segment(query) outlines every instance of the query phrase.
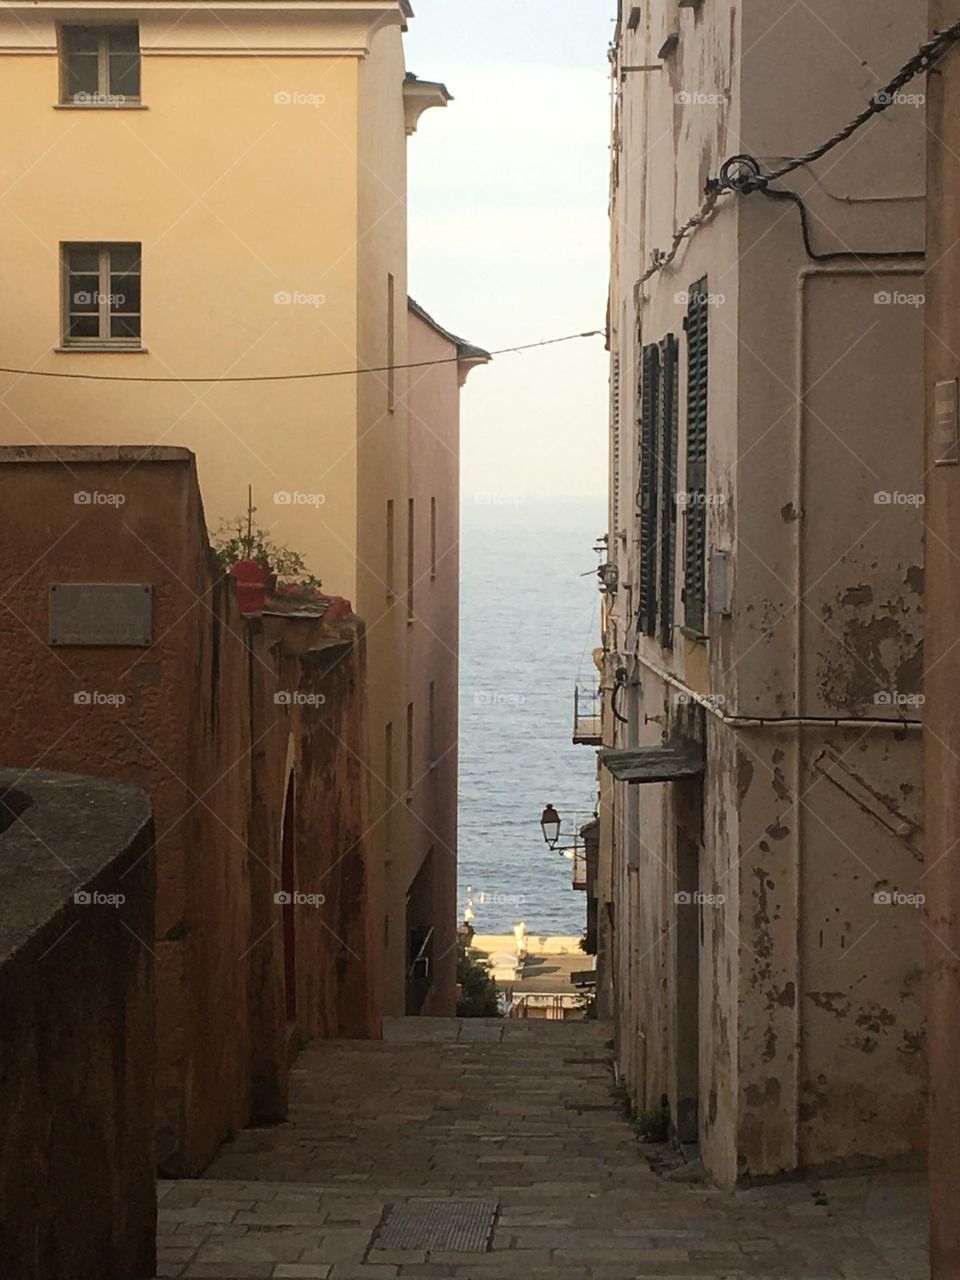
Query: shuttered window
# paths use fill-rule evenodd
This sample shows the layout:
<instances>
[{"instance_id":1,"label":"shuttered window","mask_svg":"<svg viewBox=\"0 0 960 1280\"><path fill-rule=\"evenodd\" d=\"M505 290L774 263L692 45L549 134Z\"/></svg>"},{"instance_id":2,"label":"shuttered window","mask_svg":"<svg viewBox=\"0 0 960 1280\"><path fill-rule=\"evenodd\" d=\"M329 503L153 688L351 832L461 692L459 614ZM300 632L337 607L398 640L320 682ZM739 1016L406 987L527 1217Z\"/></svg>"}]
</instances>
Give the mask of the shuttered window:
<instances>
[{"instance_id":1,"label":"shuttered window","mask_svg":"<svg viewBox=\"0 0 960 1280\"><path fill-rule=\"evenodd\" d=\"M638 501L640 542L638 624L645 635L655 635L657 625L657 574L659 462L658 443L660 384L660 347L655 343L642 348L639 397L639 484Z\"/></svg>"},{"instance_id":2,"label":"shuttered window","mask_svg":"<svg viewBox=\"0 0 960 1280\"><path fill-rule=\"evenodd\" d=\"M618 549L618 540L620 532L621 438L620 422L621 416L620 361L619 353L612 357L611 370L611 510L612 527L610 531L610 554L616 556Z\"/></svg>"},{"instance_id":3,"label":"shuttered window","mask_svg":"<svg viewBox=\"0 0 960 1280\"><path fill-rule=\"evenodd\" d=\"M677 439L678 421L678 341L671 333L660 343L658 448L660 461L659 541L660 545L659 586L659 621L661 646L670 647L673 639L676 545Z\"/></svg>"},{"instance_id":4,"label":"shuttered window","mask_svg":"<svg viewBox=\"0 0 960 1280\"><path fill-rule=\"evenodd\" d=\"M684 587L683 592L685 626L702 635L705 630L707 509L706 498L707 468L708 362L708 328L707 281L705 277L690 288L687 314L684 323L687 340L687 389Z\"/></svg>"}]
</instances>

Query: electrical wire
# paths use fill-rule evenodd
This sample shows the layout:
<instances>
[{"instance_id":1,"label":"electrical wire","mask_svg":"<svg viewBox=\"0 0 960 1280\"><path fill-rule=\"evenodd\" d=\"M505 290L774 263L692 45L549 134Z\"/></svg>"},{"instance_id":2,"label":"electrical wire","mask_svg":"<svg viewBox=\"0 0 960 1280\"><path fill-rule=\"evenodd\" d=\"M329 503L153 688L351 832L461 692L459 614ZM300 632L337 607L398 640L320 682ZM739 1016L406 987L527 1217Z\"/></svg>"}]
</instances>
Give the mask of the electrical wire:
<instances>
[{"instance_id":1,"label":"electrical wire","mask_svg":"<svg viewBox=\"0 0 960 1280\"><path fill-rule=\"evenodd\" d=\"M766 182L777 180L798 169L814 162L848 139L875 116L894 106L901 90L918 75L929 71L960 38L960 18L947 27L936 32L931 39L921 44L916 54L904 64L891 80L880 90L874 93L869 103L854 119L824 142L801 156L790 159L769 173L761 175L761 181Z\"/></svg>"},{"instance_id":2,"label":"electrical wire","mask_svg":"<svg viewBox=\"0 0 960 1280\"><path fill-rule=\"evenodd\" d=\"M756 188L763 196L773 199L786 200L795 204L800 214L801 233L805 251L811 260L821 262L848 260L859 261L905 259L915 260L924 257L924 250L878 250L856 251L852 250L819 252L813 248L809 225L809 212L805 201L798 193L788 189L778 189L762 185Z\"/></svg>"},{"instance_id":3,"label":"electrical wire","mask_svg":"<svg viewBox=\"0 0 960 1280\"><path fill-rule=\"evenodd\" d=\"M670 251L653 250L653 263L641 276L639 281L640 285L670 265L675 259L684 240L711 216L721 196L731 193L718 187L714 189L709 189L706 197L699 210L675 231Z\"/></svg>"},{"instance_id":4,"label":"electrical wire","mask_svg":"<svg viewBox=\"0 0 960 1280\"><path fill-rule=\"evenodd\" d=\"M746 195L758 190L773 197L793 200L800 210L805 247L812 259L821 261L847 257L860 258L889 258L922 256L912 251L821 254L814 252L810 241L806 207L798 194L784 190L768 190L768 184L820 159L848 139L873 118L896 104L901 90L918 75L929 71L960 39L960 18L927 40L883 88L875 92L866 107L846 125L818 146L798 157L793 157L769 172L763 172L758 160L750 155L735 156L725 162L718 177L707 181L704 200L699 210L675 231L670 251L654 250L652 264L640 278L641 284L670 265L675 259L684 240L712 215L720 198L729 194Z\"/></svg>"},{"instance_id":5,"label":"electrical wire","mask_svg":"<svg viewBox=\"0 0 960 1280\"><path fill-rule=\"evenodd\" d=\"M347 370L318 371L305 373L210 377L179 377L107 375L0 367L0 372L24 376L116 382L182 384L213 383L249 383L291 381L351 376L372 373L379 373L459 363L465 357L457 356L443 359L373 367L363 367ZM522 352L594 336L606 336L606 330L595 330L482 353L485 357L491 357Z\"/></svg>"}]
</instances>

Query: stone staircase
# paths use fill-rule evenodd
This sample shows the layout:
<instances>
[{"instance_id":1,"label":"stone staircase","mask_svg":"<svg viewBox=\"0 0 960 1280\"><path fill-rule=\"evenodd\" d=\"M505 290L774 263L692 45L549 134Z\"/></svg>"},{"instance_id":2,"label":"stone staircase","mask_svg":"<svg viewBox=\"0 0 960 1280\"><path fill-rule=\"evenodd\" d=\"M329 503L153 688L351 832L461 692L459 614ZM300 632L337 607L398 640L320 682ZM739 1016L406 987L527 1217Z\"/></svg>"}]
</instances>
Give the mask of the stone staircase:
<instances>
[{"instance_id":1,"label":"stone staircase","mask_svg":"<svg viewBox=\"0 0 960 1280\"><path fill-rule=\"evenodd\" d=\"M310 1046L297 1061L289 1122L272 1128L245 1130L224 1146L203 1180L161 1184L160 1276L233 1280L646 1280L660 1276L679 1280L917 1280L926 1277L920 1179L909 1175L792 1184L734 1195L662 1181L650 1171L612 1093L610 1028L596 1023L402 1019L386 1022L383 1042L329 1041Z\"/></svg>"}]
</instances>

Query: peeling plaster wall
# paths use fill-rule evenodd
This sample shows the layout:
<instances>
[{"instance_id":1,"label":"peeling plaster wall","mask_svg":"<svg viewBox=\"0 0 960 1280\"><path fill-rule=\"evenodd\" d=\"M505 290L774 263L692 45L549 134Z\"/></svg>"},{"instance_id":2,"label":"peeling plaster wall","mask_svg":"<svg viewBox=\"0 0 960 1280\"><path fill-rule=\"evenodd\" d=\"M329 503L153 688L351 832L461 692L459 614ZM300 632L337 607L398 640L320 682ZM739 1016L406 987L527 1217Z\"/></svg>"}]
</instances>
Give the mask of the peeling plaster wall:
<instances>
[{"instance_id":1,"label":"peeling plaster wall","mask_svg":"<svg viewBox=\"0 0 960 1280\"><path fill-rule=\"evenodd\" d=\"M749 151L769 165L818 143L858 111L924 37L923 4L801 5L745 1L680 11L664 2L644 6L637 33L622 32L622 64L664 63L661 72L626 73L615 112L611 336L620 407L612 434L611 558L619 565L620 589L607 611L605 674L625 667L631 684L629 726L606 724L607 746L655 745L679 729L704 744L705 770L698 878L702 895L699 971L699 1134L707 1169L719 1184L864 1156L886 1158L918 1149L924 1111L923 922L915 905L887 906L874 895L921 893L923 842L919 735L914 728L732 727L707 712L698 728L684 688L706 695L725 716L918 719L923 647L922 461L918 426L923 309L919 258L814 263L804 249L797 208L756 195L723 199L711 220L687 239L674 264L641 286L639 277L700 203L704 181L731 155ZM672 645L637 634L639 556L637 384L640 348L672 332L681 340L678 490L685 488L686 357L682 326L688 286L705 275L709 294L708 587L718 549L731 554L729 611L710 605L705 644L686 638L678 572ZM689 784L614 786L612 806L604 806L617 934L613 980L618 1060L637 1107L656 1105L665 1092L677 1123L692 1038L684 1016L683 917L673 898L683 871L679 830L689 823ZM787 184L807 201L815 252L915 252L923 248L923 109L903 104L817 167L792 174ZM661 52L669 31L680 33L676 50ZM682 564L683 526L678 519L678 564Z\"/></svg>"},{"instance_id":2,"label":"peeling plaster wall","mask_svg":"<svg viewBox=\"0 0 960 1280\"><path fill-rule=\"evenodd\" d=\"M705 788L701 891L724 898L717 907L703 912L703 945L701 963L700 1096L700 1133L704 1162L718 1182L728 1186L735 1180L738 1139L736 1128L736 1107L741 1049L737 1014L740 989L739 959L740 877L738 872L740 801L752 775L752 763L738 747L735 736L709 716L706 721L707 757L711 763L710 785Z\"/></svg>"},{"instance_id":3,"label":"peeling plaster wall","mask_svg":"<svg viewBox=\"0 0 960 1280\"><path fill-rule=\"evenodd\" d=\"M960 174L955 158L960 142L960 64L955 47L927 79L929 122L929 274L927 279L926 424L926 566L930 606L926 653L925 779L928 821L929 870L924 882L928 898L928 1004L930 1051L930 1101L929 1156L931 1205L931 1274L934 1280L951 1280L960 1273L960 1092L957 1087L957 1063L960 1058L960 874L957 853L960 841L960 648L957 644L960 592L957 557L960 540L960 468L936 463L943 457L942 422L938 421L936 387L960 379L960 318L956 309L960 276L957 251ZM957 19L956 5L945 0L930 0L929 29L942 29Z\"/></svg>"}]
</instances>

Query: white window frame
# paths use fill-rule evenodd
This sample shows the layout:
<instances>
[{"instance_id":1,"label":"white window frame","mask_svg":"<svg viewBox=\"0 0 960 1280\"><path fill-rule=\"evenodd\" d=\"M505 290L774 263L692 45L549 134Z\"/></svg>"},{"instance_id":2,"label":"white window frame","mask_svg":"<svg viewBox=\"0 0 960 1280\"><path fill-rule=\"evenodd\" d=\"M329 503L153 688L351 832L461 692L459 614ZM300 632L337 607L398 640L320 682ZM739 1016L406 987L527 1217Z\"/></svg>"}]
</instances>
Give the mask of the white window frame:
<instances>
[{"instance_id":1,"label":"white window frame","mask_svg":"<svg viewBox=\"0 0 960 1280\"><path fill-rule=\"evenodd\" d=\"M143 327L142 304L142 256L139 273L141 289L140 311L119 313L137 317L140 322L140 334L135 337L111 337L111 255L114 250L134 248L142 255L142 246L137 242L68 242L61 245L62 302L61 337L60 350L104 349L143 350L142 331ZM74 314L92 315L92 312L76 313L72 307L72 284L71 255L74 250L98 251L98 284L99 298L97 314L99 334L95 337L78 337L70 335L71 319Z\"/></svg>"},{"instance_id":2,"label":"white window frame","mask_svg":"<svg viewBox=\"0 0 960 1280\"><path fill-rule=\"evenodd\" d=\"M103 24L91 23L66 23L61 25L59 34L60 90L60 104L80 108L115 108L127 105L140 105L142 98L142 51L140 47L139 23L129 23ZM69 87L70 75L69 53L66 47L66 30L84 30L97 32L97 74L98 85L95 99L91 101L77 100L71 96ZM110 84L110 33L119 29L136 31L141 80L140 91L137 95L113 95Z\"/></svg>"}]
</instances>

